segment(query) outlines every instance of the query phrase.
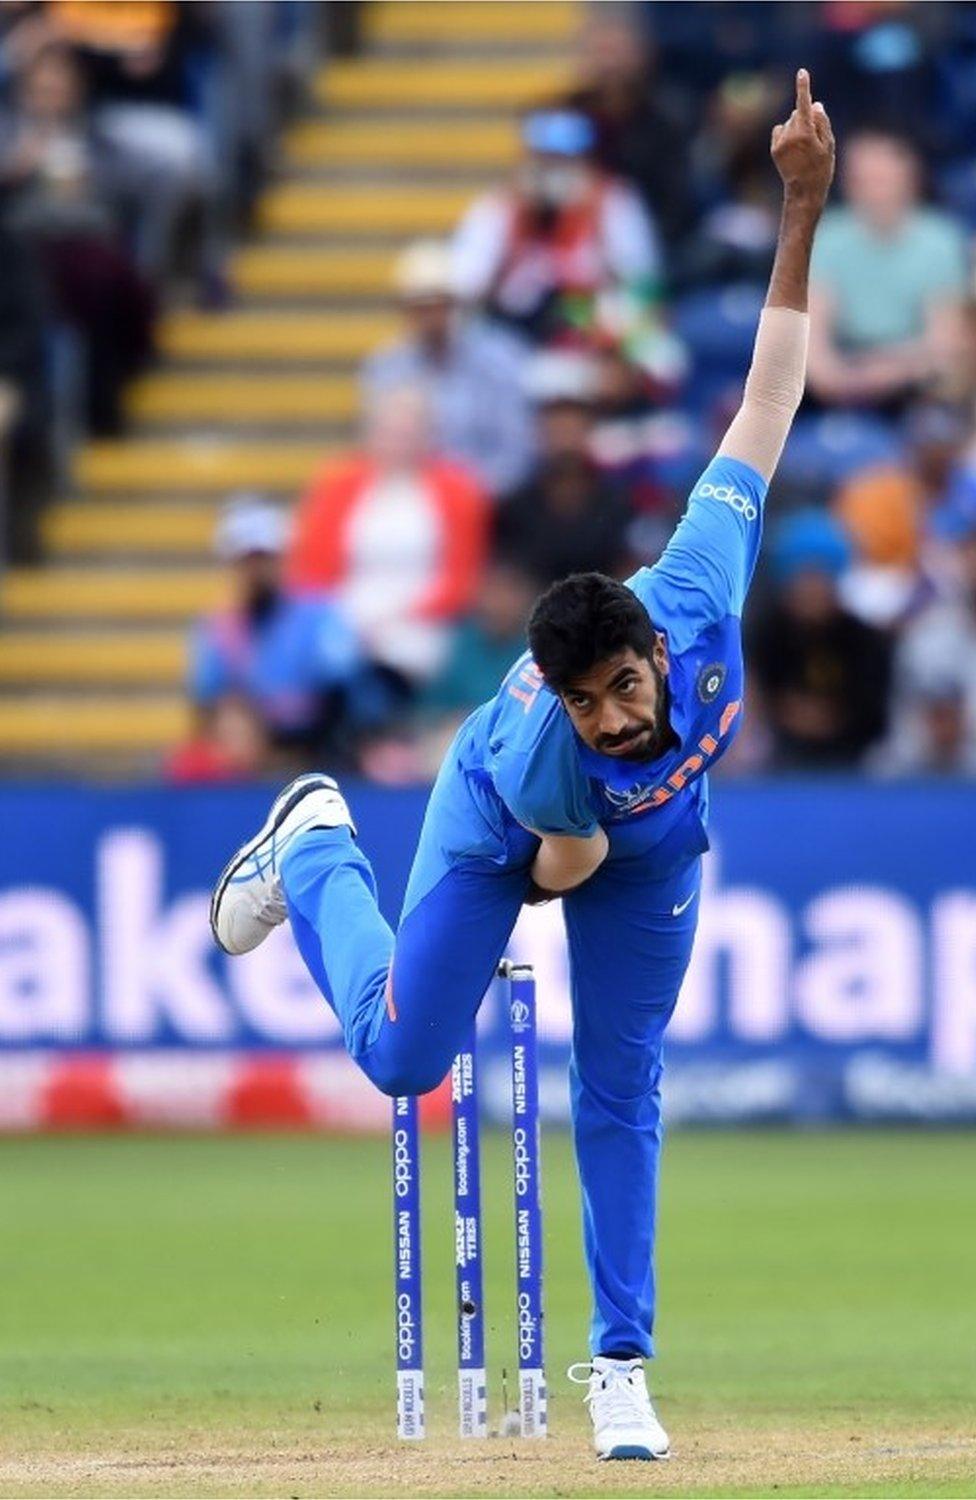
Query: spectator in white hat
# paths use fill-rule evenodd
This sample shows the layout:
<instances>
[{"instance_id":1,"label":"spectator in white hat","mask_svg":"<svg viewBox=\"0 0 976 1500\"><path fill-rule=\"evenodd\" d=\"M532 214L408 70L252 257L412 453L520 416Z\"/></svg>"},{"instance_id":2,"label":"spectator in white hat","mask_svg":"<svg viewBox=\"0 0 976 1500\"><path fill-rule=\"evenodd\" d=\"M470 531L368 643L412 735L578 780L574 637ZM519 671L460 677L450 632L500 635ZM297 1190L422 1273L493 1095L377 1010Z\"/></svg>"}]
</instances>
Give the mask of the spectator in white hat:
<instances>
[{"instance_id":1,"label":"spectator in white hat","mask_svg":"<svg viewBox=\"0 0 976 1500\"><path fill-rule=\"evenodd\" d=\"M282 564L289 530L283 512L256 494L240 494L229 499L220 516L215 537L215 552L228 571L229 603L197 625L191 644L189 691L204 723L217 714L221 704L230 699L249 701L263 721L273 748L313 753L343 746L350 731L349 720L363 668L362 652L353 628L336 604L323 595L294 593L285 587Z\"/></svg>"},{"instance_id":2,"label":"spectator in white hat","mask_svg":"<svg viewBox=\"0 0 976 1500\"><path fill-rule=\"evenodd\" d=\"M408 247L395 264L394 286L405 323L405 337L375 353L364 365L362 379L365 407L371 408L379 396L407 385L423 388L432 415L435 447L447 458L467 466L492 497L510 489L524 478L532 460L533 430L531 408L522 387L527 348L517 336L466 313L457 298L450 246L437 241L419 241Z\"/></svg>"}]
</instances>

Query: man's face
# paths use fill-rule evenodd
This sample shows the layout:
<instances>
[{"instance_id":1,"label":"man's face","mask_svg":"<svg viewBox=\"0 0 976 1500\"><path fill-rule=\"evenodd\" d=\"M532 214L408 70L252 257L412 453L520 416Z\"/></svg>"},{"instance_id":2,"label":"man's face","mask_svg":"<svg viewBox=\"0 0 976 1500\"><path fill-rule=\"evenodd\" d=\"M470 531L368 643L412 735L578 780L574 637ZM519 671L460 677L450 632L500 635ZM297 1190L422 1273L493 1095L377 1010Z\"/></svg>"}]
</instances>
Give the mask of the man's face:
<instances>
[{"instance_id":1,"label":"man's face","mask_svg":"<svg viewBox=\"0 0 976 1500\"><path fill-rule=\"evenodd\" d=\"M637 761L653 760L663 752L670 736L664 680L667 670L667 656L663 641L658 637L652 659L641 656L630 647L600 662L561 695L562 702L577 732L588 747L600 753Z\"/></svg>"},{"instance_id":2,"label":"man's face","mask_svg":"<svg viewBox=\"0 0 976 1500\"><path fill-rule=\"evenodd\" d=\"M782 599L787 613L800 624L815 626L824 624L833 619L838 609L838 596L836 582L829 573L815 566L810 566L797 571L782 589Z\"/></svg>"},{"instance_id":3,"label":"man's face","mask_svg":"<svg viewBox=\"0 0 976 1500\"><path fill-rule=\"evenodd\" d=\"M520 167L517 180L523 196L539 209L560 210L578 202L585 196L591 179L591 170L585 158L530 151Z\"/></svg>"},{"instance_id":4,"label":"man's face","mask_svg":"<svg viewBox=\"0 0 976 1500\"><path fill-rule=\"evenodd\" d=\"M451 337L456 315L456 304L448 297L431 296L404 301L403 309L411 334L420 344L436 353L445 349Z\"/></svg>"},{"instance_id":5,"label":"man's face","mask_svg":"<svg viewBox=\"0 0 976 1500\"><path fill-rule=\"evenodd\" d=\"M648 52L641 30L622 20L604 18L593 22L584 32L581 41L578 65L585 81L591 86L608 89L629 87L642 79L648 64Z\"/></svg>"},{"instance_id":6,"label":"man's face","mask_svg":"<svg viewBox=\"0 0 976 1500\"><path fill-rule=\"evenodd\" d=\"M587 460L594 423L592 412L581 402L562 400L543 407L538 418L538 436L540 448L548 461Z\"/></svg>"},{"instance_id":7,"label":"man's face","mask_svg":"<svg viewBox=\"0 0 976 1500\"><path fill-rule=\"evenodd\" d=\"M482 629L491 641L502 641L523 635L537 589L537 582L528 574L507 562L496 562L488 568L482 581L477 602L477 616Z\"/></svg>"},{"instance_id":8,"label":"man's face","mask_svg":"<svg viewBox=\"0 0 976 1500\"><path fill-rule=\"evenodd\" d=\"M418 387L401 387L391 391L368 412L367 447L370 454L381 469L388 471L411 472L423 462L430 442L430 412L423 393Z\"/></svg>"},{"instance_id":9,"label":"man's face","mask_svg":"<svg viewBox=\"0 0 976 1500\"><path fill-rule=\"evenodd\" d=\"M53 48L38 57L33 66L24 76L21 87L21 97L24 112L40 123L55 125L71 119L81 107L82 99L80 75L77 66L69 54Z\"/></svg>"},{"instance_id":10,"label":"man's face","mask_svg":"<svg viewBox=\"0 0 976 1500\"><path fill-rule=\"evenodd\" d=\"M846 199L853 208L882 230L893 229L916 204L918 192L918 171L911 153L898 143L883 137L864 136L854 139L847 148L843 168L843 185Z\"/></svg>"},{"instance_id":11,"label":"man's face","mask_svg":"<svg viewBox=\"0 0 976 1500\"><path fill-rule=\"evenodd\" d=\"M246 608L271 598L280 589L282 572L282 560L278 554L265 552L252 552L237 558L232 565L238 601Z\"/></svg>"}]
</instances>

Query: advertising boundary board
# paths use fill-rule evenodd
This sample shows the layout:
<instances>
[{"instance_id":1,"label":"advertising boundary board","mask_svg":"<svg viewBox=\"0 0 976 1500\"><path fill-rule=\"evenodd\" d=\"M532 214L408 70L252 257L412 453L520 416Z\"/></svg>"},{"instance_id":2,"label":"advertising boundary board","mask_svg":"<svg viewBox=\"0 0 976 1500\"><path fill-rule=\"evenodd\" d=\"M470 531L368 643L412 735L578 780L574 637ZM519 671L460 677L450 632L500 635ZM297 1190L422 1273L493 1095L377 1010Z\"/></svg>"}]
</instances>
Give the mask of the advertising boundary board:
<instances>
[{"instance_id":1,"label":"advertising boundary board","mask_svg":"<svg viewBox=\"0 0 976 1500\"><path fill-rule=\"evenodd\" d=\"M387 1107L342 1054L336 1022L308 979L285 929L244 960L227 961L213 949L207 918L210 885L234 844L264 819L270 789L5 785L0 800L0 1130L77 1124L210 1128L271 1124L340 1129L383 1128ZM696 954L668 1034L665 1101L671 1120L976 1119L976 797L966 782L879 783L826 779L716 783ZM564 1120L571 1017L560 906L524 910L510 955L534 963L539 979L540 1086L545 1114ZM396 921L427 791L354 785L348 791L388 918ZM495 995L489 993L479 1021L486 1108L501 1118L506 1107L503 1021ZM445 1118L442 1091L426 1106L430 1122Z\"/></svg>"}]
</instances>

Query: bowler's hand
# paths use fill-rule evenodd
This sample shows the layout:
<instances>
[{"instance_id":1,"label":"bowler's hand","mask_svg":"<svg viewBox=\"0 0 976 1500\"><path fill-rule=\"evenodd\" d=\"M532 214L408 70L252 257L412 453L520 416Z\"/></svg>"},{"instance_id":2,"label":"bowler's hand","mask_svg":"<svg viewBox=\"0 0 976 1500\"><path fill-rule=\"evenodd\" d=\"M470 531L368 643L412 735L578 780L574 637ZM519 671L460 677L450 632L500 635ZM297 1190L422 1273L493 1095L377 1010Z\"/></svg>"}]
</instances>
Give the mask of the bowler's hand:
<instances>
[{"instance_id":1,"label":"bowler's hand","mask_svg":"<svg viewBox=\"0 0 976 1500\"><path fill-rule=\"evenodd\" d=\"M823 105L811 100L810 79L807 69L799 69L796 79L796 105L786 123L774 126L771 141L771 154L788 197L808 202L819 211L825 203L834 172L834 138L830 122Z\"/></svg>"}]
</instances>

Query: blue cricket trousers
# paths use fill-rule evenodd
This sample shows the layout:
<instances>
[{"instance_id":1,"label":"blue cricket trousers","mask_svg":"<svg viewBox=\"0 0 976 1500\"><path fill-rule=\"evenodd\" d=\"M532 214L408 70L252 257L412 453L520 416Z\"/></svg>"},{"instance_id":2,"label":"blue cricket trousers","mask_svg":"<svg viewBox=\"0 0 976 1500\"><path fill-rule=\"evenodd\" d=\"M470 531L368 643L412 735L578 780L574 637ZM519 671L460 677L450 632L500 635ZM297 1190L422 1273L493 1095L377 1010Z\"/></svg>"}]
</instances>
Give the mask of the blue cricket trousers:
<instances>
[{"instance_id":1,"label":"blue cricket trousers","mask_svg":"<svg viewBox=\"0 0 976 1500\"><path fill-rule=\"evenodd\" d=\"M646 858L636 854L617 856L612 854L596 874L563 901L569 948L574 1019L571 1090L574 1136L582 1193L585 1254L594 1297L590 1353L628 1350L653 1354L655 1205L661 1140L660 1092L663 1035L689 961L697 916L700 858L693 855L666 879L648 879ZM410 893L396 937L378 910L372 867L347 829L311 831L295 840L283 859L282 879L295 938L308 969L342 1024L347 1049L369 1078L388 1095L428 1092L442 1080L494 976L523 902L537 840L518 829L505 863L473 856L450 865L411 903ZM432 804L419 850L431 837L437 810Z\"/></svg>"}]
</instances>

